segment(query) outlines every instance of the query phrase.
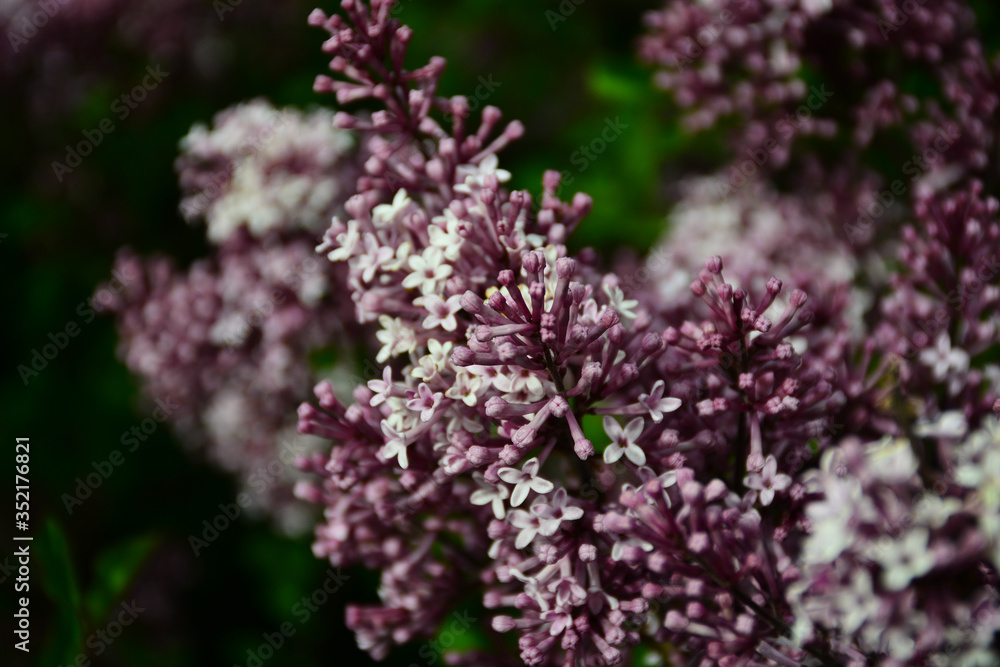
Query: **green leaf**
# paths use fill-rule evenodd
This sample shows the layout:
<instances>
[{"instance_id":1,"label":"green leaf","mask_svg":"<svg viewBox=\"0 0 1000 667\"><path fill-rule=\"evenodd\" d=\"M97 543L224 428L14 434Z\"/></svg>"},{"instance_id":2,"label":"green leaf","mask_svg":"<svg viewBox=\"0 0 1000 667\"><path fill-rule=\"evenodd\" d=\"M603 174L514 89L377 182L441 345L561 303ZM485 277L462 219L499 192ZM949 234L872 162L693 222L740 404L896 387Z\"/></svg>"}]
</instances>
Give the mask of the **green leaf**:
<instances>
[{"instance_id":1,"label":"green leaf","mask_svg":"<svg viewBox=\"0 0 1000 667\"><path fill-rule=\"evenodd\" d=\"M85 594L85 606L90 618L99 623L113 611L113 607L126 592L137 574L161 540L154 535L144 535L115 545L105 550L99 555L95 564L94 586Z\"/></svg>"},{"instance_id":2,"label":"green leaf","mask_svg":"<svg viewBox=\"0 0 1000 667\"><path fill-rule=\"evenodd\" d=\"M437 653L451 652L464 653L472 651L490 652L491 644L481 625L484 610L476 603L462 605L444 620L434 638L430 643L430 648Z\"/></svg>"},{"instance_id":3,"label":"green leaf","mask_svg":"<svg viewBox=\"0 0 1000 667\"><path fill-rule=\"evenodd\" d=\"M73 664L82 646L85 620L81 604L81 597L66 536L58 521L47 517L43 523L43 534L31 544L32 552L36 555L41 575L40 580L42 589L53 602L53 615L51 635L43 645L41 653L41 665Z\"/></svg>"},{"instance_id":4,"label":"green leaf","mask_svg":"<svg viewBox=\"0 0 1000 667\"><path fill-rule=\"evenodd\" d=\"M627 103L640 101L649 95L649 88L648 75L636 66L622 66L606 62L600 62L587 75L588 86L591 92L596 98L616 103Z\"/></svg>"}]
</instances>

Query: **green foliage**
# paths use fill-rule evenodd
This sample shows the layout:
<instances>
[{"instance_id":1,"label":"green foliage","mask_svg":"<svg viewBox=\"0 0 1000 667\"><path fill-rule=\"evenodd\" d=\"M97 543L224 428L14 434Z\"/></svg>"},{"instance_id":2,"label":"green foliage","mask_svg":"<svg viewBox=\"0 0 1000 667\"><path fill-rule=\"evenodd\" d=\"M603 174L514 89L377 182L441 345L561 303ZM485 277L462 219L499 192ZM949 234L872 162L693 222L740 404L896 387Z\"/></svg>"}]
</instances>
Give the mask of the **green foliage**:
<instances>
[{"instance_id":1,"label":"green foliage","mask_svg":"<svg viewBox=\"0 0 1000 667\"><path fill-rule=\"evenodd\" d=\"M40 572L41 587L54 604L54 616L48 641L42 644L41 664L71 664L75 659L83 640L86 620L68 541L63 530L55 520L48 519L43 522L43 534L33 541L33 553L37 555Z\"/></svg>"}]
</instances>

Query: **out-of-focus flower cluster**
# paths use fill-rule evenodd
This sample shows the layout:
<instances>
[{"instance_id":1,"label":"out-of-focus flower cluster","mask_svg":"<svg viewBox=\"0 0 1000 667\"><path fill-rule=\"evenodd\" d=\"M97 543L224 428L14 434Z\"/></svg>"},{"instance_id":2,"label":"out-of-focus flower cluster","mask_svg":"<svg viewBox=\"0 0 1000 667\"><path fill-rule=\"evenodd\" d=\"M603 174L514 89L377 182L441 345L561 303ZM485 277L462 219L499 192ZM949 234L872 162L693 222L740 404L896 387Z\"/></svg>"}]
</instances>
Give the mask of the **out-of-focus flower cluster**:
<instances>
[{"instance_id":1,"label":"out-of-focus flower cluster","mask_svg":"<svg viewBox=\"0 0 1000 667\"><path fill-rule=\"evenodd\" d=\"M991 664L997 657L989 651L1000 623L996 600L996 526L998 506L989 480L992 460L1000 449L1000 430L994 416L964 442L952 435L940 442L950 465L939 474L928 475L928 484L920 476L913 441L889 436L867 445L851 438L823 454L819 469L804 474L803 485L809 499L804 511L811 530L802 547L800 579L789 592L796 609L796 636L800 639L833 629L849 664L866 664L867 656L886 655L890 664Z\"/></svg>"},{"instance_id":2,"label":"out-of-focus flower cluster","mask_svg":"<svg viewBox=\"0 0 1000 667\"><path fill-rule=\"evenodd\" d=\"M214 252L183 271L167 258L142 259L125 250L117 260L117 269L133 277L111 308L117 314L123 358L154 398L169 398L181 406L175 419L185 437L204 446L210 459L238 475L256 503L274 510L291 530L305 517L290 495L295 458L316 446L295 432L294 408L316 379L309 354L332 345L353 320L351 310L338 293L344 277L336 268L316 257L314 250L320 231L340 208L356 177L356 151L350 134L332 128L332 113L275 109L261 100L220 112L212 129L198 125L182 140L182 154L177 163L185 195L181 210L188 220L205 224Z\"/></svg>"},{"instance_id":3,"label":"out-of-focus flower cluster","mask_svg":"<svg viewBox=\"0 0 1000 667\"><path fill-rule=\"evenodd\" d=\"M514 188L498 154L525 131L490 105L475 114L467 98L440 94L443 58L413 66L406 58L413 32L398 20L394 0L343 0L341 15L314 11L309 22L330 34L323 46L333 75L317 77L315 90L333 94L342 111L290 124L244 173L230 171L219 188L212 177L258 129L263 106L246 107L189 136L181 163L186 207L205 217L219 256L181 280L159 267L121 309L127 360L157 388L197 387L195 418L216 426L217 439L273 414L264 433L280 433L281 413L309 375L308 349L339 339L338 319L374 328L376 372L345 393L324 380L298 409L298 432L330 441L328 448L303 457L297 495L324 508L313 551L337 566L361 565L380 571L379 604L349 606L346 619L362 647L380 660L397 644L432 636L473 589L490 615L487 633L529 665L617 664L643 646L650 659L677 664L734 666L987 664L994 659L1000 507L995 470L999 462L1000 223L996 193L997 67L986 59L969 6L957 0L902 3L849 0L676 0L649 16L640 49L698 129L743 123L730 137L735 160L715 175L681 183L668 237L643 260L619 262L610 272L594 250L569 251L568 237L595 204L585 193L560 201L558 172L545 172L539 195ZM247 343L220 346L217 337L237 326L256 285L273 285L270 261L289 260L342 192L352 192L318 243L327 294L335 280L340 298L323 302L304 282ZM900 142L915 155L910 181L893 180L869 160L882 142ZM345 190L342 130L355 132L362 150L356 188ZM271 362L281 371L251 399L233 399L228 384L270 377ZM451 654L451 664L510 664L499 647L491 653ZM897 85L911 73L936 80L939 95L906 93Z\"/></svg>"}]
</instances>

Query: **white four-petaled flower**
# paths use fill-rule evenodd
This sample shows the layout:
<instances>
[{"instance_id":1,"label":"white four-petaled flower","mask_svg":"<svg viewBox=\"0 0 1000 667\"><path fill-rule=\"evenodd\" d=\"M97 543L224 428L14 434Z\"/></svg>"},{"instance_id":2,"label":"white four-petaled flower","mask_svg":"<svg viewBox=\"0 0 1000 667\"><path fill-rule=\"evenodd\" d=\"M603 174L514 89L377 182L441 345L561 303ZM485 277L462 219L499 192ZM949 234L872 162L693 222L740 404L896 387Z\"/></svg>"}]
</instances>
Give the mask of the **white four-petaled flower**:
<instances>
[{"instance_id":1,"label":"white four-petaled flower","mask_svg":"<svg viewBox=\"0 0 1000 667\"><path fill-rule=\"evenodd\" d=\"M923 527L910 530L902 539L892 541L886 548L879 548L875 554L875 560L882 566L882 583L888 590L897 591L905 589L912 580L925 574L933 568L935 561L934 553L928 549L929 531Z\"/></svg>"},{"instance_id":2,"label":"white four-petaled flower","mask_svg":"<svg viewBox=\"0 0 1000 667\"><path fill-rule=\"evenodd\" d=\"M621 287L611 285L606 282L603 286L603 290L608 298L610 308L617 312L620 318L625 321L632 321L638 318L635 308L639 307L639 302L634 299L627 299Z\"/></svg>"},{"instance_id":3,"label":"white four-petaled flower","mask_svg":"<svg viewBox=\"0 0 1000 667\"><path fill-rule=\"evenodd\" d=\"M663 418L663 414L675 411L680 407L681 403L680 399L669 397L664 398L665 388L665 384L663 380L658 380L653 386L649 394L642 393L639 397L638 402L649 411L651 418L654 423L660 423Z\"/></svg>"},{"instance_id":4,"label":"white four-petaled flower","mask_svg":"<svg viewBox=\"0 0 1000 667\"><path fill-rule=\"evenodd\" d=\"M442 393L432 391L426 383L422 383L418 386L417 395L406 403L407 408L415 412L420 412L420 418L421 422L428 422L433 416L443 398Z\"/></svg>"},{"instance_id":5,"label":"white four-petaled flower","mask_svg":"<svg viewBox=\"0 0 1000 667\"><path fill-rule=\"evenodd\" d=\"M572 521L581 518L585 512L582 508L574 505L568 505L568 496L565 488L559 488L550 500L539 499L531 506L531 512L539 518L539 533L545 536L551 536L558 530L562 521Z\"/></svg>"},{"instance_id":6,"label":"white four-petaled flower","mask_svg":"<svg viewBox=\"0 0 1000 667\"><path fill-rule=\"evenodd\" d=\"M511 511L509 518L510 524L520 529L515 541L515 549L522 549L529 545L539 531L540 527L540 521L538 517L526 511L517 509Z\"/></svg>"},{"instance_id":7,"label":"white four-petaled flower","mask_svg":"<svg viewBox=\"0 0 1000 667\"><path fill-rule=\"evenodd\" d=\"M439 292L440 283L452 275L454 269L451 265L444 262L444 255L440 247L428 247L419 255L411 255L408 260L408 265L412 272L403 279L402 286L407 289L418 288L422 295L426 296Z\"/></svg>"},{"instance_id":8,"label":"white four-petaled flower","mask_svg":"<svg viewBox=\"0 0 1000 667\"><path fill-rule=\"evenodd\" d=\"M383 328L376 333L376 337L383 345L376 358L377 362L382 363L392 357L405 352L412 352L416 347L416 334L414 330L404 325L399 318L393 318L387 315L381 315L378 321Z\"/></svg>"},{"instance_id":9,"label":"white four-petaled flower","mask_svg":"<svg viewBox=\"0 0 1000 667\"><path fill-rule=\"evenodd\" d=\"M398 457L398 462L401 468L405 469L408 467L407 444L405 441L405 436L396 431L387 421L383 420L381 424L381 429L386 439L386 441L381 450L382 456L388 460Z\"/></svg>"},{"instance_id":10,"label":"white four-petaled flower","mask_svg":"<svg viewBox=\"0 0 1000 667\"><path fill-rule=\"evenodd\" d=\"M759 492L761 504L767 506L773 501L776 491L786 490L792 483L791 477L783 473L777 473L777 461L773 454L767 456L762 470L750 474L745 477L743 482L746 487Z\"/></svg>"},{"instance_id":11,"label":"white four-petaled flower","mask_svg":"<svg viewBox=\"0 0 1000 667\"><path fill-rule=\"evenodd\" d=\"M464 182L453 187L455 191L471 195L473 187L482 187L485 183L485 178L489 175L494 174L500 183L506 183L511 177L511 172L498 168L499 162L496 154L490 153L483 157L477 165L466 164L458 166L457 171L460 176L464 176Z\"/></svg>"},{"instance_id":12,"label":"white four-petaled flower","mask_svg":"<svg viewBox=\"0 0 1000 667\"><path fill-rule=\"evenodd\" d=\"M606 448L604 452L604 462L610 464L616 462L624 456L638 467L644 465L646 461L645 453L636 443L644 429L644 421L643 417L637 417L629 422L624 428L612 416L605 416L603 422L605 431L612 441Z\"/></svg>"},{"instance_id":13,"label":"white four-petaled flower","mask_svg":"<svg viewBox=\"0 0 1000 667\"><path fill-rule=\"evenodd\" d=\"M509 491L506 486L489 484L481 473L477 472L473 474L473 478L480 488L475 491L471 494L470 501L474 504L479 506L490 504L495 516L499 520L505 519L505 511L504 502L509 496Z\"/></svg>"},{"instance_id":14,"label":"white four-petaled flower","mask_svg":"<svg viewBox=\"0 0 1000 667\"><path fill-rule=\"evenodd\" d=\"M371 380L367 383L368 387L374 394L370 400L370 406L376 407L386 401L392 394L393 385L392 380L392 370L390 366L387 366L383 369L382 380Z\"/></svg>"},{"instance_id":15,"label":"white four-petaled flower","mask_svg":"<svg viewBox=\"0 0 1000 667\"><path fill-rule=\"evenodd\" d=\"M537 476L540 466L538 458L534 457L524 463L520 470L509 467L499 468L498 473L499 478L509 484L515 485L511 496L511 507L519 507L527 497L529 491L533 490L540 494L545 494L551 491L554 487L552 482Z\"/></svg>"},{"instance_id":16,"label":"white four-petaled flower","mask_svg":"<svg viewBox=\"0 0 1000 667\"><path fill-rule=\"evenodd\" d=\"M440 327L449 332L455 331L458 325L455 315L462 309L461 302L461 295L453 295L446 300L436 294L429 294L413 300L414 305L421 306L427 310L428 314L422 322L424 328L430 330Z\"/></svg>"},{"instance_id":17,"label":"white four-petaled flower","mask_svg":"<svg viewBox=\"0 0 1000 667\"><path fill-rule=\"evenodd\" d=\"M381 204L374 207L372 211L372 222L376 228L384 227L393 223L398 215L408 207L411 202L405 189L400 189L396 193L391 204Z\"/></svg>"}]
</instances>

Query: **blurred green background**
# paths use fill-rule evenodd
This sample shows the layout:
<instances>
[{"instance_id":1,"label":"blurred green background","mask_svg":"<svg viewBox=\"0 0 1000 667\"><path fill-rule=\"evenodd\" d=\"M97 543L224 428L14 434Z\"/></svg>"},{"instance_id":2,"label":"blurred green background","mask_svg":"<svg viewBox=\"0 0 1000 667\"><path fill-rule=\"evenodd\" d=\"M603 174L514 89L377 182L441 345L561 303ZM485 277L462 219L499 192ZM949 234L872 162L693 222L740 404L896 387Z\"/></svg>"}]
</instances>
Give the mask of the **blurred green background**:
<instances>
[{"instance_id":1,"label":"blurred green background","mask_svg":"<svg viewBox=\"0 0 1000 667\"><path fill-rule=\"evenodd\" d=\"M248 665L248 653L289 620L297 631L266 665L370 664L342 623L345 602L375 600L376 577L353 570L343 589L302 624L294 605L323 583L328 564L312 558L309 535L294 540L277 534L266 520L242 516L196 557L187 539L236 497L236 483L189 453L167 428L160 427L132 453L122 449L120 437L153 413L115 354L116 338L110 317L89 318L83 305L98 284L108 280L114 252L122 246L174 256L183 265L208 252L201 228L187 227L176 210L180 195L173 167L178 141L192 125L237 102L263 96L278 105L332 105L332 97L313 94L311 83L327 64L319 48L325 34L305 25L312 3L242 0L218 19L219 2L203 1L190 10L222 39L209 50L216 74L197 77L181 57L165 63L169 76L60 183L51 166L107 115L114 100L143 77L151 56L119 38L114 28L93 35L74 65L88 73L84 84L60 106L30 102L33 86L47 66L42 28L0 93L4 159L0 165L0 264L9 297L4 317L6 361L0 393L5 447L4 498L13 496L14 437L31 439L31 654L9 651L12 636L5 630L2 664L69 665L81 654L94 665ZM682 136L666 103L632 53L643 13L657 2L493 0L404 1L399 17L415 29L411 63L439 53L449 60L442 93L472 95L482 78L497 84L487 100L526 124L527 136L502 156L516 186L539 192L542 172L549 168L571 173L561 196L584 190L594 196L595 209L574 240L575 245L648 247L659 235L669 202L661 184L671 179L670 164L711 164L711 151ZM0 590L5 628L10 628L16 566L11 538L13 508L7 505L0 523ZM61 499L118 448L125 459L70 515ZM17 369L71 322L81 330L38 375L24 381ZM99 635L133 598L144 611L106 648ZM606 123L618 123L622 133L591 163L574 151L600 135ZM415 646L392 653L386 664L427 665L431 660Z\"/></svg>"}]
</instances>

